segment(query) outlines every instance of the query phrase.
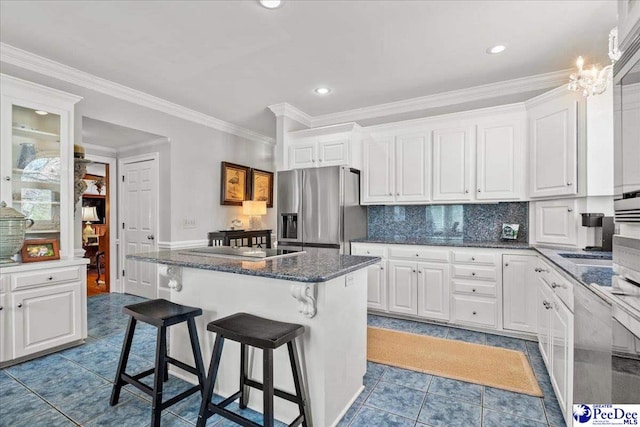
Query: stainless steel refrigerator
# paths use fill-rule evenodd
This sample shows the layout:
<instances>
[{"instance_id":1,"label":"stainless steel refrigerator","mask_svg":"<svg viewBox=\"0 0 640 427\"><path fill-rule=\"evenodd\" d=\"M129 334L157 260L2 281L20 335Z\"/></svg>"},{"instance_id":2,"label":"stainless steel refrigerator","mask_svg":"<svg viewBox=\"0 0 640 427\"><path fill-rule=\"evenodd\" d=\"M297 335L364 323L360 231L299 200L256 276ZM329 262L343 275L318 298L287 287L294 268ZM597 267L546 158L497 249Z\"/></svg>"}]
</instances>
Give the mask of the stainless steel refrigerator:
<instances>
[{"instance_id":1,"label":"stainless steel refrigerator","mask_svg":"<svg viewBox=\"0 0 640 427\"><path fill-rule=\"evenodd\" d=\"M302 249L308 252L332 250L345 254L350 254L350 239L367 237L367 217L366 208L360 205L360 171L347 167L335 166L330 167L302 169L277 172L278 247L282 249Z\"/></svg>"}]
</instances>

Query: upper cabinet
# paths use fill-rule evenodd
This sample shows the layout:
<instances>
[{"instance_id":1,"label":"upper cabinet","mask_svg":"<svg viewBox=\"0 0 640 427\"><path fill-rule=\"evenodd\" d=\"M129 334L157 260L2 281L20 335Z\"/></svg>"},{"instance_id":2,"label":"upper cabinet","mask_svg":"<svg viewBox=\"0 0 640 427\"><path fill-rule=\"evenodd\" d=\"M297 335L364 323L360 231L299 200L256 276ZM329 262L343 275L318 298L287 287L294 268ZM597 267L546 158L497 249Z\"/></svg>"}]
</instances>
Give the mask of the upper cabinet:
<instances>
[{"instance_id":1,"label":"upper cabinet","mask_svg":"<svg viewBox=\"0 0 640 427\"><path fill-rule=\"evenodd\" d=\"M395 180L394 176L395 144L394 137L387 137L385 138L373 138L366 141L363 148L364 156L364 165L361 184L362 187L361 202L372 204L390 202L394 202Z\"/></svg>"},{"instance_id":2,"label":"upper cabinet","mask_svg":"<svg viewBox=\"0 0 640 427\"><path fill-rule=\"evenodd\" d=\"M352 166L356 168L360 168L361 152L361 144L360 127L354 123L346 123L348 124L308 129L288 133L286 146L288 159L286 163L289 169L343 165Z\"/></svg>"},{"instance_id":3,"label":"upper cabinet","mask_svg":"<svg viewBox=\"0 0 640 427\"><path fill-rule=\"evenodd\" d=\"M640 2L637 0L618 0L618 27L619 46L622 51L624 51L629 47L636 37L640 36Z\"/></svg>"},{"instance_id":4,"label":"upper cabinet","mask_svg":"<svg viewBox=\"0 0 640 427\"><path fill-rule=\"evenodd\" d=\"M2 87L1 106L0 143L0 199L35 222L27 231L27 238L43 238L59 240L61 256L66 257L73 256L73 122L73 105L82 98L5 75L0 75Z\"/></svg>"},{"instance_id":5,"label":"upper cabinet","mask_svg":"<svg viewBox=\"0 0 640 427\"><path fill-rule=\"evenodd\" d=\"M471 145L475 142L474 127L462 126L444 127L433 131L434 142L433 147L433 167L434 201L471 200L470 188L471 168Z\"/></svg>"},{"instance_id":6,"label":"upper cabinet","mask_svg":"<svg viewBox=\"0 0 640 427\"><path fill-rule=\"evenodd\" d=\"M562 87L530 101L527 107L529 139L530 198L577 195L578 191L578 111L581 96Z\"/></svg>"}]
</instances>

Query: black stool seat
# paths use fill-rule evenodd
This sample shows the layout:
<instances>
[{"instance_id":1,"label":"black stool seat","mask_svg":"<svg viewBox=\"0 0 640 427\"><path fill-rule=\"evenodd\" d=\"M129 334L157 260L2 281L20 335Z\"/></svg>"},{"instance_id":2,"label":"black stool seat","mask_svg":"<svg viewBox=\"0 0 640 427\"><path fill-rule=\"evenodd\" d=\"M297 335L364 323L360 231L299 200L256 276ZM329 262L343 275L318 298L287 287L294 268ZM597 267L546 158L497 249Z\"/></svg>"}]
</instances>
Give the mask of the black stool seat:
<instances>
[{"instance_id":1,"label":"black stool seat","mask_svg":"<svg viewBox=\"0 0 640 427\"><path fill-rule=\"evenodd\" d=\"M202 309L198 308L181 305L162 299L157 299L134 304L123 307L123 313L139 320L157 327L168 326L183 322L190 318L196 317L202 315Z\"/></svg>"},{"instance_id":2,"label":"black stool seat","mask_svg":"<svg viewBox=\"0 0 640 427\"><path fill-rule=\"evenodd\" d=\"M275 396L295 403L299 409L299 416L290 423L290 427L300 426L307 427L309 422L305 389L302 384L302 375L295 338L303 334L305 329L302 325L281 322L245 313L238 313L210 322L207 326L208 331L217 333L208 373L204 386L203 397L196 426L204 427L208 418L216 413L244 427L260 427L259 424L226 409L229 404L239 398L239 408L245 409L249 400L248 391L249 386L263 391L263 427L274 427L274 411L273 400ZM240 366L239 391L216 404L211 402L225 339L240 342ZM274 388L273 351L285 343L287 346L294 383L295 394ZM247 377L248 368L247 345L262 349L263 357L263 384Z\"/></svg>"},{"instance_id":3,"label":"black stool seat","mask_svg":"<svg viewBox=\"0 0 640 427\"><path fill-rule=\"evenodd\" d=\"M197 392L202 393L204 382L204 369L196 327L194 318L203 314L201 309L177 304L163 299L157 299L123 307L123 314L130 316L128 324L110 401L110 405L114 406L118 403L121 390L124 385L130 384L152 397L152 410L151 427L160 427L161 412L165 409ZM151 369L134 375L126 373L126 368L132 344L137 320L157 327L158 331L156 346L155 366ZM178 324L186 321L188 327L191 346L196 367L186 364L167 355L167 327ZM168 380L168 364L172 364L197 376L198 384L163 402L163 382ZM152 387L142 383L141 379L154 373L154 382Z\"/></svg>"},{"instance_id":4,"label":"black stool seat","mask_svg":"<svg viewBox=\"0 0 640 427\"><path fill-rule=\"evenodd\" d=\"M260 348L266 348L275 349L304 333L304 326L300 325L276 321L244 313L237 313L230 316L211 322L207 325L207 329L212 332L220 333L226 338Z\"/></svg>"}]
</instances>

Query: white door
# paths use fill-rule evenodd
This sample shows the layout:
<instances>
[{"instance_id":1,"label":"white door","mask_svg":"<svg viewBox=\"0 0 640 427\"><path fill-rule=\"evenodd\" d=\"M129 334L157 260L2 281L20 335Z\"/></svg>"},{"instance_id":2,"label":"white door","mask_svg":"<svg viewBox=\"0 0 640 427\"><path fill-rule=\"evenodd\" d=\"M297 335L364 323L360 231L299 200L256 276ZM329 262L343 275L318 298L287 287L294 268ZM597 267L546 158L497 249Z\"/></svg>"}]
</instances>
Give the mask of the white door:
<instances>
[{"instance_id":1,"label":"white door","mask_svg":"<svg viewBox=\"0 0 640 427\"><path fill-rule=\"evenodd\" d=\"M469 200L471 196L470 191L470 174L471 164L470 159L471 155L470 151L472 142L472 129L466 127L435 130L433 134L433 183L434 187L433 196L433 201L448 200Z\"/></svg>"},{"instance_id":2,"label":"white door","mask_svg":"<svg viewBox=\"0 0 640 427\"><path fill-rule=\"evenodd\" d=\"M387 272L386 270L387 266L387 261L381 261L381 264L370 266L368 269L368 308L384 311L387 311L387 282L386 278Z\"/></svg>"},{"instance_id":3,"label":"white door","mask_svg":"<svg viewBox=\"0 0 640 427\"><path fill-rule=\"evenodd\" d=\"M449 308L450 307L449 264L447 263L438 264L434 263L418 263L418 315L428 318L447 321L450 319Z\"/></svg>"},{"instance_id":4,"label":"white door","mask_svg":"<svg viewBox=\"0 0 640 427\"><path fill-rule=\"evenodd\" d=\"M545 103L532 108L528 111L529 121L531 198L577 194L577 152L578 102L573 94L566 91L563 95Z\"/></svg>"},{"instance_id":5,"label":"white door","mask_svg":"<svg viewBox=\"0 0 640 427\"><path fill-rule=\"evenodd\" d=\"M334 140L320 141L318 144L318 166L332 166L348 164L349 160L348 154L349 140L347 139L340 139L338 140Z\"/></svg>"},{"instance_id":6,"label":"white door","mask_svg":"<svg viewBox=\"0 0 640 427\"><path fill-rule=\"evenodd\" d=\"M536 320L537 318L537 305L532 303L536 298L537 291L536 284L537 275L534 270L536 266L537 260L537 256L515 255L503 255L503 303L504 329L526 332L534 334L537 332Z\"/></svg>"},{"instance_id":7,"label":"white door","mask_svg":"<svg viewBox=\"0 0 640 427\"><path fill-rule=\"evenodd\" d=\"M137 253L152 252L157 250L156 238L158 219L157 215L158 191L158 184L157 159L130 162L124 158L122 170L123 177L122 186L121 220L123 224L123 241L124 255ZM124 292L148 298L156 298L158 277L156 264L125 259L123 264L125 267L123 271Z\"/></svg>"},{"instance_id":8,"label":"white door","mask_svg":"<svg viewBox=\"0 0 640 427\"><path fill-rule=\"evenodd\" d=\"M535 202L534 212L535 218L535 234L537 243L545 243L571 245L577 245L577 237L578 217L576 211L576 200L554 200L550 201Z\"/></svg>"},{"instance_id":9,"label":"white door","mask_svg":"<svg viewBox=\"0 0 640 427\"><path fill-rule=\"evenodd\" d=\"M389 309L390 312L417 315L417 270L416 263L397 261L388 261Z\"/></svg>"},{"instance_id":10,"label":"white door","mask_svg":"<svg viewBox=\"0 0 640 427\"><path fill-rule=\"evenodd\" d=\"M427 202L430 198L430 167L431 163L430 154L430 144L426 135L417 135L413 136L401 136L396 138L395 153L396 151L396 202Z\"/></svg>"},{"instance_id":11,"label":"white door","mask_svg":"<svg viewBox=\"0 0 640 427\"><path fill-rule=\"evenodd\" d=\"M524 126L521 121L512 121L507 123L493 124L478 124L477 157L477 179L476 198L482 200L495 200L516 199L521 197L521 178L525 175L522 158L522 130Z\"/></svg>"},{"instance_id":12,"label":"white door","mask_svg":"<svg viewBox=\"0 0 640 427\"><path fill-rule=\"evenodd\" d=\"M291 169L312 167L316 166L317 155L316 154L316 142L297 142L291 145L289 155L289 166Z\"/></svg>"},{"instance_id":13,"label":"white door","mask_svg":"<svg viewBox=\"0 0 640 427\"><path fill-rule=\"evenodd\" d=\"M372 138L364 142L364 160L362 202L367 204L394 201L394 142L392 137L385 137L383 138Z\"/></svg>"}]
</instances>

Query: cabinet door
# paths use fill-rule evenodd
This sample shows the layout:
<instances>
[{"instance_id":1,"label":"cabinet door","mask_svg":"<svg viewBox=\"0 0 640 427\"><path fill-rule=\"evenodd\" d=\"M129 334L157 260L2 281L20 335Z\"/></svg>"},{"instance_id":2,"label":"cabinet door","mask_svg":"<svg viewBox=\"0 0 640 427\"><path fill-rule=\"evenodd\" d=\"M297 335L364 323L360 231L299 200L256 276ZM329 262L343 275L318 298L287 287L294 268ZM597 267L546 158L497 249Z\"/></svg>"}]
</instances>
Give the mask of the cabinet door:
<instances>
[{"instance_id":1,"label":"cabinet door","mask_svg":"<svg viewBox=\"0 0 640 427\"><path fill-rule=\"evenodd\" d=\"M511 121L506 123L484 124L477 125L477 170L476 177L477 181L476 198L482 200L494 200L517 199L522 196L522 187L521 183L526 170L523 166L522 155L523 139L521 135L525 124L521 121Z\"/></svg>"},{"instance_id":2,"label":"cabinet door","mask_svg":"<svg viewBox=\"0 0 640 427\"><path fill-rule=\"evenodd\" d=\"M467 127L434 130L433 135L433 200L437 201L444 200L470 200L470 171L471 167L470 152L473 135L472 129Z\"/></svg>"},{"instance_id":3,"label":"cabinet door","mask_svg":"<svg viewBox=\"0 0 640 427\"><path fill-rule=\"evenodd\" d=\"M340 139L338 140L334 140L320 141L318 144L318 166L331 166L349 164L349 139Z\"/></svg>"},{"instance_id":4,"label":"cabinet door","mask_svg":"<svg viewBox=\"0 0 640 427\"><path fill-rule=\"evenodd\" d=\"M395 153L396 151L396 202L425 202L430 200L430 167L431 163L430 156L430 147L428 136L424 135L418 135L414 136L402 136L396 138Z\"/></svg>"},{"instance_id":5,"label":"cabinet door","mask_svg":"<svg viewBox=\"0 0 640 427\"><path fill-rule=\"evenodd\" d=\"M383 261L378 265L373 265L368 268L368 308L386 311L387 309L387 282L386 278L387 272L387 261Z\"/></svg>"},{"instance_id":6,"label":"cabinet door","mask_svg":"<svg viewBox=\"0 0 640 427\"><path fill-rule=\"evenodd\" d=\"M394 200L394 143L393 138L389 137L382 138L370 139L364 143L364 162L362 199L363 203L370 203L388 202Z\"/></svg>"},{"instance_id":7,"label":"cabinet door","mask_svg":"<svg viewBox=\"0 0 640 427\"><path fill-rule=\"evenodd\" d=\"M577 125L578 102L574 93L565 93L549 101L532 108L528 112L529 119L530 161L530 194L531 198L577 194Z\"/></svg>"},{"instance_id":8,"label":"cabinet door","mask_svg":"<svg viewBox=\"0 0 640 427\"><path fill-rule=\"evenodd\" d=\"M291 145L289 155L289 166L291 169L312 167L316 166L317 155L316 150L317 143L311 141L304 142L297 142Z\"/></svg>"},{"instance_id":9,"label":"cabinet door","mask_svg":"<svg viewBox=\"0 0 640 427\"><path fill-rule=\"evenodd\" d=\"M399 313L417 315L417 270L416 263L396 261L388 261L389 311Z\"/></svg>"},{"instance_id":10,"label":"cabinet door","mask_svg":"<svg viewBox=\"0 0 640 427\"><path fill-rule=\"evenodd\" d=\"M549 371L551 371L551 362L550 321L550 310L553 310L552 303L554 298L548 286L541 276L537 278L537 296L536 300L537 314L537 325L539 348Z\"/></svg>"},{"instance_id":11,"label":"cabinet door","mask_svg":"<svg viewBox=\"0 0 640 427\"><path fill-rule=\"evenodd\" d=\"M0 363L9 359L6 353L7 346L6 348L5 342L7 339L7 323L6 318L8 310L7 305L7 299L6 294L0 293L0 331L2 331L2 336L0 336Z\"/></svg>"},{"instance_id":12,"label":"cabinet door","mask_svg":"<svg viewBox=\"0 0 640 427\"><path fill-rule=\"evenodd\" d=\"M61 285L49 286L11 293L11 305L13 309L13 359L78 340L82 338L81 307L81 282L76 282Z\"/></svg>"},{"instance_id":13,"label":"cabinet door","mask_svg":"<svg viewBox=\"0 0 640 427\"><path fill-rule=\"evenodd\" d=\"M423 263L418 263L418 282L417 286L418 298L418 315L433 319L449 321L450 317L450 297L449 264Z\"/></svg>"},{"instance_id":14,"label":"cabinet door","mask_svg":"<svg viewBox=\"0 0 640 427\"><path fill-rule=\"evenodd\" d=\"M536 322L538 305L532 304L536 299L537 290L536 285L537 276L534 270L536 266L537 260L537 256L515 255L503 255L503 323L504 329L526 332L535 334L537 330Z\"/></svg>"},{"instance_id":15,"label":"cabinet door","mask_svg":"<svg viewBox=\"0 0 640 427\"><path fill-rule=\"evenodd\" d=\"M558 200L552 201L535 202L534 212L535 216L535 234L537 243L545 243L571 245L577 245L577 237L578 217L576 211L576 200Z\"/></svg>"},{"instance_id":16,"label":"cabinet door","mask_svg":"<svg viewBox=\"0 0 640 427\"><path fill-rule=\"evenodd\" d=\"M553 303L553 308L550 315L551 323L550 327L551 333L551 373L550 377L556 388L556 395L559 405L565 414L572 414L572 381L573 347L573 315L565 305L557 298Z\"/></svg>"}]
</instances>

